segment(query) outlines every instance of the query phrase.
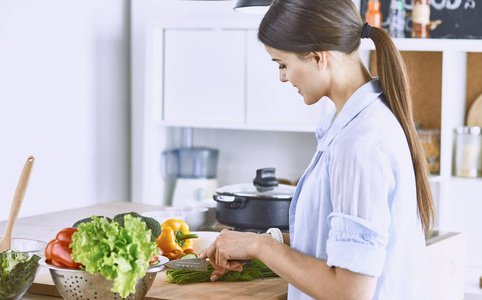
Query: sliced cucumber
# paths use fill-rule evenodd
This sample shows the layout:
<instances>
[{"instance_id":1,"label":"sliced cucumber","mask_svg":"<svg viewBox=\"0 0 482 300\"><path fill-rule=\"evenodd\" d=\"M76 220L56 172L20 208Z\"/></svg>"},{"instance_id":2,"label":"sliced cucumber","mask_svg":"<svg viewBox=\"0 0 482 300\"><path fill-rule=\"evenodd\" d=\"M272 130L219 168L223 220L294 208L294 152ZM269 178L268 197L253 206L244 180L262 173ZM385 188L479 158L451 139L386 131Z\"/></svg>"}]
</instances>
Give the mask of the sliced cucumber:
<instances>
[{"instance_id":1,"label":"sliced cucumber","mask_svg":"<svg viewBox=\"0 0 482 300\"><path fill-rule=\"evenodd\" d=\"M185 255L180 258L181 259L185 259L198 258L198 256L194 253L189 253Z\"/></svg>"}]
</instances>

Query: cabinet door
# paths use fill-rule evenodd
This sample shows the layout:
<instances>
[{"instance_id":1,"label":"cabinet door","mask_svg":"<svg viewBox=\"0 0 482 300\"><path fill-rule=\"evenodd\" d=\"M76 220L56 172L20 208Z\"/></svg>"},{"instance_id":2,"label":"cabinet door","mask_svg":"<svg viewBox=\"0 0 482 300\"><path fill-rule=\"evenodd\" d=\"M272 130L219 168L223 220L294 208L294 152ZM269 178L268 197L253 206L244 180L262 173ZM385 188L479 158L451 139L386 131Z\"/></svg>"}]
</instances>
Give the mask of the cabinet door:
<instances>
[{"instance_id":1,"label":"cabinet door","mask_svg":"<svg viewBox=\"0 0 482 300\"><path fill-rule=\"evenodd\" d=\"M281 127L306 128L307 126L315 128L325 114L329 112L334 106L330 100L326 98L321 99L318 103L309 106L304 103L303 98L289 82L284 83L280 81L278 64L272 61L263 44L257 40L256 31L249 30L247 36L247 105L247 123L253 125L257 124L278 125Z\"/></svg>"},{"instance_id":2,"label":"cabinet door","mask_svg":"<svg viewBox=\"0 0 482 300\"><path fill-rule=\"evenodd\" d=\"M246 33L242 30L186 30L166 29L165 33L164 72L164 120L176 122L185 125L195 125L201 123L212 123L218 125L222 123L236 124L244 122L245 103L244 104L245 38Z\"/></svg>"}]
</instances>

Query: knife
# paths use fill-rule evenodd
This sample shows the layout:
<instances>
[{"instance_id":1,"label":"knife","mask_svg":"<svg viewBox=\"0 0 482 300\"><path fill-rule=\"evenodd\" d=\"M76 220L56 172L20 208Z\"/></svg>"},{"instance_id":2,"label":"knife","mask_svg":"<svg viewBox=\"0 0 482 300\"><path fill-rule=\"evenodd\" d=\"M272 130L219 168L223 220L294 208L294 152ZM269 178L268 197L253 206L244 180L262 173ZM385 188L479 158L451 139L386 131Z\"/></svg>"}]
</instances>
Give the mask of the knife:
<instances>
[{"instance_id":1,"label":"knife","mask_svg":"<svg viewBox=\"0 0 482 300\"><path fill-rule=\"evenodd\" d=\"M179 259L170 261L164 264L168 267L170 268L182 270L197 271L207 271L208 267L210 263L209 259L197 258L192 258L188 259ZM248 263L252 260L231 260L231 259L227 261L237 261L241 263Z\"/></svg>"}]
</instances>

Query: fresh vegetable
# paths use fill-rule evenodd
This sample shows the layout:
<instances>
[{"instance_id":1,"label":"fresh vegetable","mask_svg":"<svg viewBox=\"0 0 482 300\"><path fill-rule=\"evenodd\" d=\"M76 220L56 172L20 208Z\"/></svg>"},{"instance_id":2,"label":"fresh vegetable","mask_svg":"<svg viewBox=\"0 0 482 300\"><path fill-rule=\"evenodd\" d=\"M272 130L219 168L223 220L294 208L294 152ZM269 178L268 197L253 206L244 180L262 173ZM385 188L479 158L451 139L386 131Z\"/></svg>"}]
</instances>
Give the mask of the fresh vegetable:
<instances>
[{"instance_id":1,"label":"fresh vegetable","mask_svg":"<svg viewBox=\"0 0 482 300\"><path fill-rule=\"evenodd\" d=\"M73 242L71 246L73 250L72 257L75 261L80 263L85 266L85 270L93 274L101 273L109 280L113 280L113 286L112 291L119 293L122 298L126 297L131 293L135 293L135 287L138 278L143 278L146 274L151 259L157 252L156 243L150 241L151 235L151 230L146 230L145 224L141 218L137 218L130 215L124 215L124 228L116 222L110 222L106 217L100 218L92 216L92 221L87 223L83 223L78 226L78 231L72 235Z\"/></svg>"},{"instance_id":2,"label":"fresh vegetable","mask_svg":"<svg viewBox=\"0 0 482 300\"><path fill-rule=\"evenodd\" d=\"M153 218L149 217L145 217L136 212L127 212L129 213L124 213L116 215L113 220L114 221L118 223L123 227L124 227L124 218L126 215L130 215L134 217L139 218L146 224L146 229L150 229L152 233L151 240L153 243L161 234L161 226L158 221Z\"/></svg>"},{"instance_id":3,"label":"fresh vegetable","mask_svg":"<svg viewBox=\"0 0 482 300\"><path fill-rule=\"evenodd\" d=\"M157 238L156 242L158 247L165 253L171 252L175 250L182 252L187 249L192 249L192 238L196 238L199 236L196 234L192 234L189 232L189 228L188 224L181 220L177 219L170 219L161 224L161 235Z\"/></svg>"},{"instance_id":4,"label":"fresh vegetable","mask_svg":"<svg viewBox=\"0 0 482 300\"><path fill-rule=\"evenodd\" d=\"M186 250L182 251L176 249L166 253L167 252L163 252L162 255L166 257L170 260L174 260L179 259L183 257L188 254L193 254L197 255L198 254L194 253L194 250L189 248L190 249L184 249Z\"/></svg>"},{"instance_id":5,"label":"fresh vegetable","mask_svg":"<svg viewBox=\"0 0 482 300\"><path fill-rule=\"evenodd\" d=\"M264 263L254 258L250 263L243 265L243 271L239 272L235 271L229 271L217 281L248 281L259 278L273 277L277 277L279 276L269 269ZM187 283L204 282L210 281L210 277L214 269L211 265L208 265L208 270L206 271L171 270L166 270L166 281L172 283L183 284Z\"/></svg>"},{"instance_id":6,"label":"fresh vegetable","mask_svg":"<svg viewBox=\"0 0 482 300\"><path fill-rule=\"evenodd\" d=\"M198 255L194 253L189 253L184 255L179 259L185 259L198 258Z\"/></svg>"},{"instance_id":7,"label":"fresh vegetable","mask_svg":"<svg viewBox=\"0 0 482 300\"><path fill-rule=\"evenodd\" d=\"M77 222L74 223L72 227L74 228L78 228L78 225L82 223L90 222L93 220L90 217L89 218L85 218L77 221ZM111 222L113 220L107 217L106 218ZM104 216L97 216L98 218L102 218Z\"/></svg>"},{"instance_id":8,"label":"fresh vegetable","mask_svg":"<svg viewBox=\"0 0 482 300\"><path fill-rule=\"evenodd\" d=\"M0 299L13 299L20 294L24 293L34 279L36 275L40 258L38 255L33 255L29 258L28 253L21 253L8 251L6 252L0 253Z\"/></svg>"},{"instance_id":9,"label":"fresh vegetable","mask_svg":"<svg viewBox=\"0 0 482 300\"><path fill-rule=\"evenodd\" d=\"M58 267L75 269L79 269L80 264L75 262L72 258L72 249L69 247L72 242L72 237L73 233L77 232L77 228L69 227L63 229L57 233L56 238L50 241L47 245L45 251L46 261L52 264L53 266Z\"/></svg>"}]
</instances>

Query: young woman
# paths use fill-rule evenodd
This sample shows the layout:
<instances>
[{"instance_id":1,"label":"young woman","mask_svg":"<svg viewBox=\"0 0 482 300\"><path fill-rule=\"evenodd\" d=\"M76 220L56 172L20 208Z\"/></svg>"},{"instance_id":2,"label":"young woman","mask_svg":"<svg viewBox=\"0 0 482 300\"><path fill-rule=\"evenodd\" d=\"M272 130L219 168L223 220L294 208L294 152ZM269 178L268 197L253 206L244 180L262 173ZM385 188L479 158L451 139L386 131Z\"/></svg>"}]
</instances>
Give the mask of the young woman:
<instances>
[{"instance_id":1,"label":"young woman","mask_svg":"<svg viewBox=\"0 0 482 300\"><path fill-rule=\"evenodd\" d=\"M427 163L414 126L408 82L401 57L387 33L380 29L364 24L351 0L275 0L260 24L258 37L280 69L280 81L291 83L303 97L307 106L320 101L333 101L336 109L322 121L316 131L318 145L314 156L298 185L290 207L290 232L275 240L268 234L256 234L224 230L212 245L201 253L201 257L209 257L216 270L210 280L215 280L228 270L241 270L241 264L227 260L258 258L279 275L289 282L289 299L429 299L424 232L428 233L433 223L434 211L429 182ZM360 38L371 38L376 46L378 78L372 78L358 55ZM275 237L279 231L274 229L270 233Z\"/></svg>"}]
</instances>

